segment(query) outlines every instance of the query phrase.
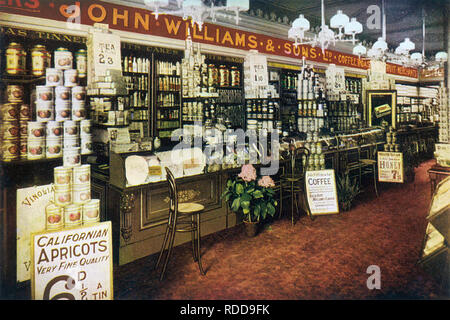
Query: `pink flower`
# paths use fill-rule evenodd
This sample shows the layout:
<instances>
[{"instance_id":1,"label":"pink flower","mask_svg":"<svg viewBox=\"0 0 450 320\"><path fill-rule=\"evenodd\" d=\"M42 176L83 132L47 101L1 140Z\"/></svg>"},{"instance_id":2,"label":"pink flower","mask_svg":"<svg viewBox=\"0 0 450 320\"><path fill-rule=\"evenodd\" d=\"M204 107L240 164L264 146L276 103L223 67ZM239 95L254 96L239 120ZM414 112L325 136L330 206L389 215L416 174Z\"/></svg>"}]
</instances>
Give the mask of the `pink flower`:
<instances>
[{"instance_id":1,"label":"pink flower","mask_svg":"<svg viewBox=\"0 0 450 320\"><path fill-rule=\"evenodd\" d=\"M270 176L264 176L258 181L258 185L265 188L275 187L275 184L273 180Z\"/></svg>"},{"instance_id":2,"label":"pink flower","mask_svg":"<svg viewBox=\"0 0 450 320\"><path fill-rule=\"evenodd\" d=\"M244 181L249 182L256 180L256 170L251 164L247 164L242 166L241 173L237 176L243 179Z\"/></svg>"}]
</instances>

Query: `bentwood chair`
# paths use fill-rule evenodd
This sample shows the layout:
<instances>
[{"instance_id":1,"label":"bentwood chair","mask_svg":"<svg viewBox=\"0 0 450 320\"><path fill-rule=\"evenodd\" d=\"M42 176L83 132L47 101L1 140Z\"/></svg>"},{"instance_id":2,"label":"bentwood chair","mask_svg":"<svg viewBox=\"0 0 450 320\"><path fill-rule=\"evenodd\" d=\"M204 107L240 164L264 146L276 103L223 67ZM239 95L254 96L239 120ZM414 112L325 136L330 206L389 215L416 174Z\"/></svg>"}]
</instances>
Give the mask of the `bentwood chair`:
<instances>
[{"instance_id":1,"label":"bentwood chair","mask_svg":"<svg viewBox=\"0 0 450 320\"><path fill-rule=\"evenodd\" d=\"M165 168L167 173L167 179L169 186L169 196L170 200L169 205L169 217L163 243L155 269L158 268L165 250L168 242L168 250L160 277L162 281L172 252L176 232L191 232L192 250L194 262L198 263L200 274L205 275L201 261L200 238L200 215L204 210L204 206L197 203L178 203L178 197L176 181L170 169Z\"/></svg>"},{"instance_id":2,"label":"bentwood chair","mask_svg":"<svg viewBox=\"0 0 450 320\"><path fill-rule=\"evenodd\" d=\"M377 162L376 158L377 154L377 148L376 144L372 144L374 145L368 146L363 152L359 146L358 147L346 152L345 172L349 174L350 178L355 177L358 179L359 185L361 188L362 178L365 176L371 176L373 180L374 188L377 197L378 197L377 182Z\"/></svg>"},{"instance_id":3,"label":"bentwood chair","mask_svg":"<svg viewBox=\"0 0 450 320\"><path fill-rule=\"evenodd\" d=\"M291 222L294 226L294 213L299 211L298 196L300 194L302 194L304 200L304 194L306 191L304 187L304 179L306 172L306 162L307 164L310 153L308 149L303 147L292 150L291 149L290 156L289 168L288 172L282 175L281 178L282 189L286 190L288 192L291 203ZM302 163L302 157L305 156L306 160L305 164ZM301 163L298 165L299 161Z\"/></svg>"}]
</instances>

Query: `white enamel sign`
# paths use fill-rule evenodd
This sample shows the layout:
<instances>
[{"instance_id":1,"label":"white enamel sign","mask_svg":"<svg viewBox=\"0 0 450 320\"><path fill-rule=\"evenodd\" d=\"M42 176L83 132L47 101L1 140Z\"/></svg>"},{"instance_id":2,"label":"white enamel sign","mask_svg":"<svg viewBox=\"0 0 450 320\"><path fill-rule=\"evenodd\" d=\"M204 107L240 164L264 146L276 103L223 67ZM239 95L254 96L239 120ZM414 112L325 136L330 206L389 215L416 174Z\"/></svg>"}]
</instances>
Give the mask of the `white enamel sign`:
<instances>
[{"instance_id":1,"label":"white enamel sign","mask_svg":"<svg viewBox=\"0 0 450 320\"><path fill-rule=\"evenodd\" d=\"M312 215L329 214L334 214L339 213L337 191L334 170L322 170L318 171L306 171L305 182L307 194L307 200L309 204L309 208Z\"/></svg>"}]
</instances>

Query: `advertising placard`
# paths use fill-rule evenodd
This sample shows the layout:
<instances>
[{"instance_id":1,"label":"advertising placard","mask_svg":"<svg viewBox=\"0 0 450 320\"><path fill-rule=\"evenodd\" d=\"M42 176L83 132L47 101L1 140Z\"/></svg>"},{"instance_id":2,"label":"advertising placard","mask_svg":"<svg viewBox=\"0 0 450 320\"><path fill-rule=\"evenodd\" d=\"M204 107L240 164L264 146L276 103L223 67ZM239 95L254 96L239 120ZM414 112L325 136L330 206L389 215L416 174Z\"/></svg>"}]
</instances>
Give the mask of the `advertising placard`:
<instances>
[{"instance_id":1,"label":"advertising placard","mask_svg":"<svg viewBox=\"0 0 450 320\"><path fill-rule=\"evenodd\" d=\"M46 216L45 209L46 207L54 197L54 186L50 185L43 185L20 189L17 190L16 205L17 237L16 235L17 260L17 282L23 282L31 279L31 253L30 246L32 233L40 232L46 229Z\"/></svg>"},{"instance_id":2,"label":"advertising placard","mask_svg":"<svg viewBox=\"0 0 450 320\"><path fill-rule=\"evenodd\" d=\"M33 300L113 300L113 275L111 221L82 227L66 229L59 231L34 234L32 238L32 276L31 287Z\"/></svg>"},{"instance_id":3,"label":"advertising placard","mask_svg":"<svg viewBox=\"0 0 450 320\"><path fill-rule=\"evenodd\" d=\"M403 156L402 152L378 152L378 179L380 182L403 183L404 181Z\"/></svg>"},{"instance_id":4,"label":"advertising placard","mask_svg":"<svg viewBox=\"0 0 450 320\"><path fill-rule=\"evenodd\" d=\"M306 171L305 181L307 198L311 215L316 215L335 214L339 213L339 209L335 176L334 170L322 170L318 171Z\"/></svg>"},{"instance_id":5,"label":"advertising placard","mask_svg":"<svg viewBox=\"0 0 450 320\"><path fill-rule=\"evenodd\" d=\"M259 54L253 54L255 55L250 55L249 62L250 62L250 66L251 82L252 86L267 86L268 84L268 76L267 61L267 57L263 55Z\"/></svg>"}]
</instances>

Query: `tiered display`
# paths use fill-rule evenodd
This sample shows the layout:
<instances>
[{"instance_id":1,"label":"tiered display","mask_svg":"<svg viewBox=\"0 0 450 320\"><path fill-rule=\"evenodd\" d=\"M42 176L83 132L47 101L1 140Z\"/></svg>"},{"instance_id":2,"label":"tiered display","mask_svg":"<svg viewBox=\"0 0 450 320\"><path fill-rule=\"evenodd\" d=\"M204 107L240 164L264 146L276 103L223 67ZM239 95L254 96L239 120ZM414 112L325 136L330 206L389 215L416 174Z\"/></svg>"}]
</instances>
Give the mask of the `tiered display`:
<instances>
[{"instance_id":1,"label":"tiered display","mask_svg":"<svg viewBox=\"0 0 450 320\"><path fill-rule=\"evenodd\" d=\"M54 184L55 190L54 195L54 199L46 208L46 230L58 230L63 228L76 227L85 224L95 223L100 221L100 200L95 199L91 199L91 183L90 179L91 175L91 169L90 165L81 165L73 167L63 166L54 168Z\"/></svg>"}]
</instances>

